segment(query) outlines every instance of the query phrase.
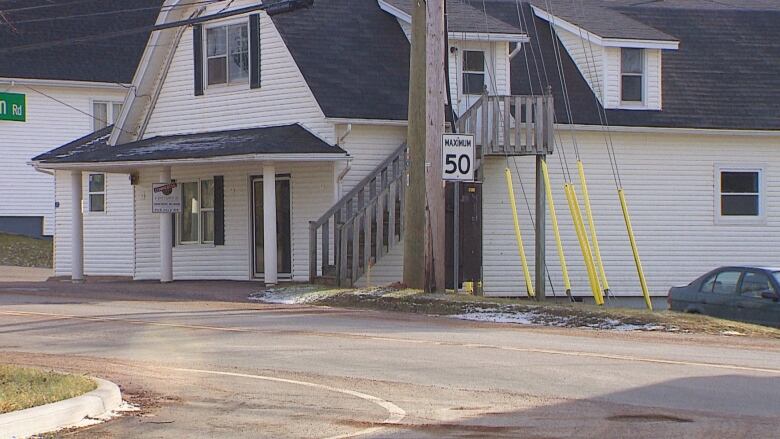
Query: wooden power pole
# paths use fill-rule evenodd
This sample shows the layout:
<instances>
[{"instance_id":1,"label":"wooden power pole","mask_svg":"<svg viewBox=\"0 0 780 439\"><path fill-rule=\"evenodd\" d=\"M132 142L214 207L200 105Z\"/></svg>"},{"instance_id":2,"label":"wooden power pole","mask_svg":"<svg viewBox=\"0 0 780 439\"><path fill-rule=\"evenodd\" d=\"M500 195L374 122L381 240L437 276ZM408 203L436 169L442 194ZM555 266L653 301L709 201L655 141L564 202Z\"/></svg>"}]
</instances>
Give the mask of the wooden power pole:
<instances>
[{"instance_id":1,"label":"wooden power pole","mask_svg":"<svg viewBox=\"0 0 780 439\"><path fill-rule=\"evenodd\" d=\"M412 22L409 105L407 142L409 149L409 176L405 208L404 271L404 282L408 287L424 289L428 291L445 291L445 193L442 175L441 143L444 132L445 116L446 88L444 64L445 60L444 0L416 0L414 6Z\"/></svg>"},{"instance_id":2,"label":"wooden power pole","mask_svg":"<svg viewBox=\"0 0 780 439\"><path fill-rule=\"evenodd\" d=\"M425 285L425 253L426 243L425 204L426 195L425 174L426 139L426 28L426 2L418 0L414 2L414 10L412 16L412 24L407 142L409 153L409 163L404 214L404 239L403 282L410 288L423 289Z\"/></svg>"}]
</instances>

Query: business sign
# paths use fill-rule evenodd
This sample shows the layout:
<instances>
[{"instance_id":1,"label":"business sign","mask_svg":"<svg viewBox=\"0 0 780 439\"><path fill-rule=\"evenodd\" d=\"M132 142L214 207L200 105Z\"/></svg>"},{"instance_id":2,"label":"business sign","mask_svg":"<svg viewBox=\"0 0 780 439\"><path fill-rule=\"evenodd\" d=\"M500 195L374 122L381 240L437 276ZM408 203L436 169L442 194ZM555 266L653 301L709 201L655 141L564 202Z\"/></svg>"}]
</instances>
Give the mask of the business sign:
<instances>
[{"instance_id":1,"label":"business sign","mask_svg":"<svg viewBox=\"0 0 780 439\"><path fill-rule=\"evenodd\" d=\"M153 213L177 213L181 212L181 188L177 183L173 182L171 183L157 183L153 185L152 209Z\"/></svg>"},{"instance_id":2,"label":"business sign","mask_svg":"<svg viewBox=\"0 0 780 439\"><path fill-rule=\"evenodd\" d=\"M0 121L5 121L26 122L26 97L24 94L10 93L6 93L0 92Z\"/></svg>"},{"instance_id":3,"label":"business sign","mask_svg":"<svg viewBox=\"0 0 780 439\"><path fill-rule=\"evenodd\" d=\"M474 135L453 134L444 134L442 140L442 161L443 167L442 172L443 180L448 181L474 181L475 153L475 139Z\"/></svg>"}]
</instances>

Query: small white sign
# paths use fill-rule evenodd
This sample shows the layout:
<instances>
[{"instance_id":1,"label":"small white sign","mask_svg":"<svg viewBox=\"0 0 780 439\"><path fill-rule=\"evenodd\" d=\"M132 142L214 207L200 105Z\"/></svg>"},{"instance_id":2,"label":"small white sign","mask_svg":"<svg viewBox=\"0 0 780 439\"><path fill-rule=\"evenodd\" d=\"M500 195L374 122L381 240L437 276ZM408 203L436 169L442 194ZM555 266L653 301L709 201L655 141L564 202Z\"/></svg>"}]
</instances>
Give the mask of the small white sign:
<instances>
[{"instance_id":1,"label":"small white sign","mask_svg":"<svg viewBox=\"0 0 780 439\"><path fill-rule=\"evenodd\" d=\"M444 134L442 140L442 176L444 181L474 181L475 153L475 135L453 134Z\"/></svg>"},{"instance_id":2,"label":"small white sign","mask_svg":"<svg viewBox=\"0 0 780 439\"><path fill-rule=\"evenodd\" d=\"M153 188L152 207L153 213L177 213L181 212L181 188L177 183L173 182L174 183L157 183L153 184Z\"/></svg>"}]
</instances>

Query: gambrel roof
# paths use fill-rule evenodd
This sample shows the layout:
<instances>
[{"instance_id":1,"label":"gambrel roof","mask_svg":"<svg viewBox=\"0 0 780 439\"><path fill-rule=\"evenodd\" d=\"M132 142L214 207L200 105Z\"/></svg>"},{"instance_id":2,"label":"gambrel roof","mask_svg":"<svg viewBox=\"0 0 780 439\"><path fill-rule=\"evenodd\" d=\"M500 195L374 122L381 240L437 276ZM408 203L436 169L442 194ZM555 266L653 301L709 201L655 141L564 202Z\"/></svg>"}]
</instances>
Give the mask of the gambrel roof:
<instances>
[{"instance_id":1,"label":"gambrel roof","mask_svg":"<svg viewBox=\"0 0 780 439\"><path fill-rule=\"evenodd\" d=\"M5 0L0 5L0 10L7 21L0 19L0 77L32 79L130 83L132 79L150 34L148 27L155 24L163 0L99 0L75 2L71 0Z\"/></svg>"}]
</instances>

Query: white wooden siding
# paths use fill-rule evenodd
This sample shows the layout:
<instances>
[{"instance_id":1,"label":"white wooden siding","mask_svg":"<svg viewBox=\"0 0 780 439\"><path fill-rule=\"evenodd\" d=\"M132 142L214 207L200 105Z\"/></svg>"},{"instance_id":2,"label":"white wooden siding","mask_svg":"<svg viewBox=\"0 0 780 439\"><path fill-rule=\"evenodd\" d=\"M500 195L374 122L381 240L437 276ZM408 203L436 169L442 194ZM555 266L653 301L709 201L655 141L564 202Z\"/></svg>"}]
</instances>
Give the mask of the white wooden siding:
<instances>
[{"instance_id":1,"label":"white wooden siding","mask_svg":"<svg viewBox=\"0 0 780 439\"><path fill-rule=\"evenodd\" d=\"M193 46L192 31L185 32L175 52L169 72L164 81L159 98L152 113L144 138L160 135L214 131L299 123L329 142L335 143L334 126L324 121L324 115L268 14L261 13L262 64L261 68L262 88L251 90L247 84L226 87L206 88L204 96L194 96ZM240 8L256 2L238 1L231 4L230 9ZM215 12L222 9L224 4L209 6ZM229 21L234 23L237 18L232 17Z\"/></svg>"},{"instance_id":2,"label":"white wooden siding","mask_svg":"<svg viewBox=\"0 0 780 439\"><path fill-rule=\"evenodd\" d=\"M213 279L248 280L252 278L252 242L250 177L262 175L262 163L233 166L196 166L172 169L172 178L182 182L199 178L206 179L221 174L224 178L225 246L201 245L176 245L173 250L174 279ZM330 163L316 164L280 164L276 164L276 174L291 174L292 218L292 255L293 281L308 281L309 221L315 220L332 204L333 182L333 167ZM136 279L159 279L159 215L151 213L151 185L159 180L157 172L142 172L140 185L136 187L136 222L135 226L136 242Z\"/></svg>"},{"instance_id":3,"label":"white wooden siding","mask_svg":"<svg viewBox=\"0 0 780 439\"><path fill-rule=\"evenodd\" d=\"M27 122L0 122L0 149L2 156L0 163L0 216L21 216L44 217L44 234L54 235L54 177L35 171L28 163L34 157L92 132L92 100L124 101L125 91L102 88L57 87L37 85L33 88L51 97L47 97L24 86L10 86L2 85L2 91L25 94L27 102Z\"/></svg>"},{"instance_id":4,"label":"white wooden siding","mask_svg":"<svg viewBox=\"0 0 780 439\"><path fill-rule=\"evenodd\" d=\"M578 69L588 83L591 88L602 102L604 98L603 88L604 78L603 57L604 47L587 40L579 35L570 32L564 29L559 26L555 26L555 31L564 47L573 60Z\"/></svg>"},{"instance_id":5,"label":"white wooden siding","mask_svg":"<svg viewBox=\"0 0 780 439\"><path fill-rule=\"evenodd\" d=\"M450 52L449 59L451 97L454 107L461 113L470 107L479 97L462 94L463 86L462 82L463 74L463 50L485 51L485 82L489 93L501 95L510 94L509 51L509 44L505 42L469 41L450 39L450 46L458 49L454 54Z\"/></svg>"},{"instance_id":6,"label":"white wooden siding","mask_svg":"<svg viewBox=\"0 0 780 439\"><path fill-rule=\"evenodd\" d=\"M105 212L88 212L88 173L84 172L82 177L83 201L84 270L86 275L133 276L133 189L126 174L106 174L106 199ZM55 276L69 276L71 267L71 191L69 171L57 171L55 196L59 206L56 210L56 232L54 240L55 248Z\"/></svg>"},{"instance_id":7,"label":"white wooden siding","mask_svg":"<svg viewBox=\"0 0 780 439\"><path fill-rule=\"evenodd\" d=\"M632 105L628 108L634 108L656 110L661 109L662 98L661 93L662 88L661 83L661 49L644 49L644 103L638 106ZM620 48L609 47L604 49L604 63L605 81L604 85L605 95L605 108L612 108L627 107L621 104L621 52Z\"/></svg>"},{"instance_id":8,"label":"white wooden siding","mask_svg":"<svg viewBox=\"0 0 780 439\"><path fill-rule=\"evenodd\" d=\"M780 243L780 167L776 152L780 137L737 137L702 135L612 133L640 253L651 293L663 296L671 286L688 283L699 275L720 265L747 263L777 265L776 250ZM610 286L616 295L633 296L641 294L602 134L578 133L578 142L585 167L602 254ZM525 295L525 290L515 240L503 171L506 165L504 157L486 160L486 176L484 186L484 268L486 293L492 295ZM765 225L715 225L714 173L715 163L733 165L763 163L765 171L767 220ZM574 293L586 296L590 294L587 278L562 188L561 167L556 156L550 156L549 163L556 206ZM513 161L510 157L509 166L514 176L518 210L529 261L533 261L533 230ZM557 293L564 293L548 214L546 249L549 267ZM534 192L534 163L532 158L516 158L518 169L532 208ZM566 143L573 175L577 176L570 145ZM578 196L582 204L582 192L577 184Z\"/></svg>"},{"instance_id":9,"label":"white wooden siding","mask_svg":"<svg viewBox=\"0 0 780 439\"><path fill-rule=\"evenodd\" d=\"M352 132L348 134L341 145L353 158L350 164L350 169L343 178L341 194L345 194L370 173L406 140L407 127L381 126L353 125Z\"/></svg>"}]
</instances>

